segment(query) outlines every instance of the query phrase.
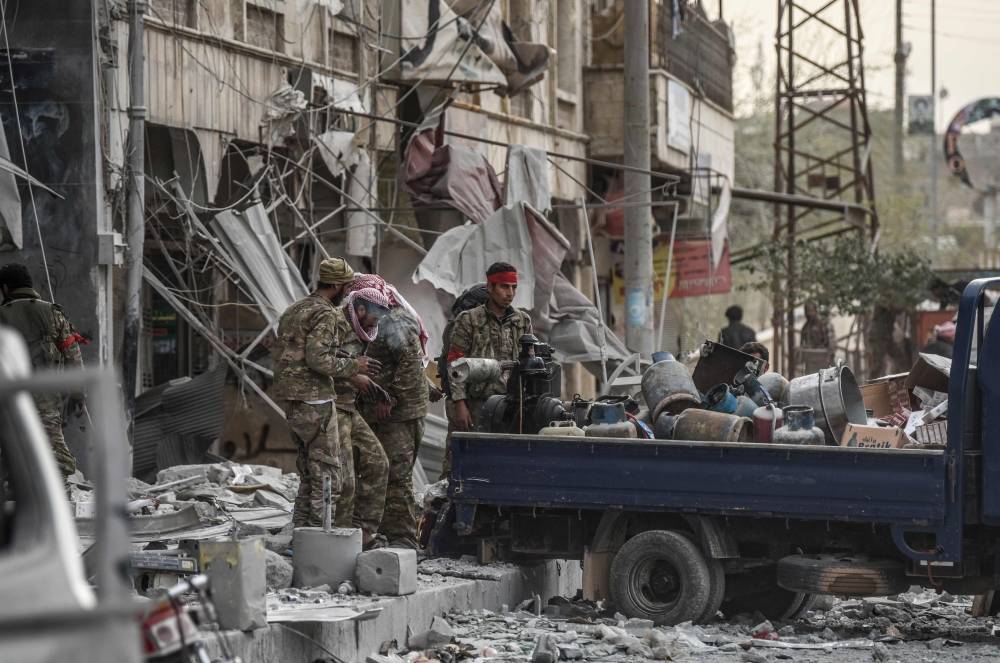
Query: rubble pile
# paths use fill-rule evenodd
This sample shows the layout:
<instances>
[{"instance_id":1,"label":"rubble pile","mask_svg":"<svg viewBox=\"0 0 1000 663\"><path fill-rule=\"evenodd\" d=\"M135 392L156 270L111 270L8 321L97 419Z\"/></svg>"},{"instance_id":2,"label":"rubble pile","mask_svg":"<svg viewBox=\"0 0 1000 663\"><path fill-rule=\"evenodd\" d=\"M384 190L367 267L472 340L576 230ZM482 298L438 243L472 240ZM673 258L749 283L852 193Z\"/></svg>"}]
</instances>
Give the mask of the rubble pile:
<instances>
[{"instance_id":1,"label":"rubble pile","mask_svg":"<svg viewBox=\"0 0 1000 663\"><path fill-rule=\"evenodd\" d=\"M276 582L275 587L280 587L291 578L287 560L274 558L285 554L290 547L292 510L299 483L297 474L285 474L275 467L220 462L220 463L175 466L159 472L153 485L134 478L128 479L127 488L131 500L127 508L131 519L133 551L163 547L159 545L184 539L199 539L234 534L240 539L262 535L264 546L273 557L268 556L268 579ZM78 472L70 480L79 533L84 544L93 537L93 486Z\"/></svg>"},{"instance_id":2,"label":"rubble pile","mask_svg":"<svg viewBox=\"0 0 1000 663\"><path fill-rule=\"evenodd\" d=\"M814 609L798 620L772 623L759 614L739 614L701 627L686 623L673 627L655 627L650 620L630 619L591 601L555 597L543 608L537 598L497 613L486 610L467 611L434 618L429 630L411 636L402 648L391 642L365 659L367 663L488 663L491 659L537 663L556 663L560 661L673 661L692 657L715 656L754 663L771 663L782 660L806 660L802 656L827 656L841 651L837 660L868 661L939 660L945 652L994 637L995 617L971 617L972 598L918 590L891 598L844 600L820 596Z\"/></svg>"}]
</instances>

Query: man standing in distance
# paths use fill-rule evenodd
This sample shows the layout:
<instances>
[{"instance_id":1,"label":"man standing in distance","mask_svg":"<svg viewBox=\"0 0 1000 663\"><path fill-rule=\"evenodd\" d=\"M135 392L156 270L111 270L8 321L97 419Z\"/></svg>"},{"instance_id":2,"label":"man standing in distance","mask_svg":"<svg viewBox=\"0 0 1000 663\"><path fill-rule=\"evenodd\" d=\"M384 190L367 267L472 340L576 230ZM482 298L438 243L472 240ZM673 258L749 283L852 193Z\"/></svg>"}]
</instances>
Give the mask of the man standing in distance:
<instances>
[{"instance_id":1,"label":"man standing in distance","mask_svg":"<svg viewBox=\"0 0 1000 663\"><path fill-rule=\"evenodd\" d=\"M349 378L361 374L378 372L378 363L364 358L338 358L335 333L336 321L335 307L342 300L354 277L353 271L341 257L322 261L319 270L319 281L314 292L291 305L280 318L277 333L278 341L275 354L274 393L276 398L284 401L286 418L297 450L296 464L301 482L295 504L294 527L321 526L323 521L323 475L331 475L331 501L335 505L342 489L343 479L337 423L334 417L334 378Z\"/></svg>"},{"instance_id":2,"label":"man standing in distance","mask_svg":"<svg viewBox=\"0 0 1000 663\"><path fill-rule=\"evenodd\" d=\"M0 307L0 324L14 328L25 338L34 370L58 369L67 363L82 370L83 364L79 343L87 344L86 340L75 332L72 324L58 305L43 301L34 289L30 274L25 264L9 263L0 268L0 286L3 296L3 303ZM68 492L68 477L76 472L76 460L69 450L62 432L62 396L56 393L34 395L40 417L51 444ZM82 410L84 403L84 393L72 393L69 400L77 410Z\"/></svg>"},{"instance_id":3,"label":"man standing in distance","mask_svg":"<svg viewBox=\"0 0 1000 663\"><path fill-rule=\"evenodd\" d=\"M527 313L514 308L512 304L517 288L517 272L513 266L503 261L489 266L486 274L489 299L483 304L462 313L456 318L447 359L449 363L460 357L516 360L520 349L519 342L522 335L532 333L531 320ZM505 393L509 370L503 372L498 379L490 383L470 384L450 384L453 413L449 420L454 421L454 430L469 431L478 428L482 407L490 396ZM444 475L450 473L451 461L450 433L453 429L449 424L449 437L444 466Z\"/></svg>"}]
</instances>

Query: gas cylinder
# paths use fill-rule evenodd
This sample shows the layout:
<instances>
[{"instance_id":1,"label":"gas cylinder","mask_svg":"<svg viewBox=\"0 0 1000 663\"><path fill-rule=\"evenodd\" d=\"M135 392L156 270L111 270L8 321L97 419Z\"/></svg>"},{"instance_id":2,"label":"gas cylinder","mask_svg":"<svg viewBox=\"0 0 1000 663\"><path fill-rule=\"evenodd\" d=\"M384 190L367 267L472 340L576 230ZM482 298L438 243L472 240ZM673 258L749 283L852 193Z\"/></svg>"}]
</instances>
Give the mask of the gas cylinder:
<instances>
[{"instance_id":1,"label":"gas cylinder","mask_svg":"<svg viewBox=\"0 0 1000 663\"><path fill-rule=\"evenodd\" d=\"M754 441L758 443L768 443L772 442L772 432L783 425L783 414L781 409L774 405L760 407L754 410L752 417L754 432Z\"/></svg>"},{"instance_id":2,"label":"gas cylinder","mask_svg":"<svg viewBox=\"0 0 1000 663\"><path fill-rule=\"evenodd\" d=\"M825 445L825 435L823 431L814 425L814 414L812 406L798 405L783 407L783 418L786 424L782 428L776 429L772 437L772 444Z\"/></svg>"}]
</instances>

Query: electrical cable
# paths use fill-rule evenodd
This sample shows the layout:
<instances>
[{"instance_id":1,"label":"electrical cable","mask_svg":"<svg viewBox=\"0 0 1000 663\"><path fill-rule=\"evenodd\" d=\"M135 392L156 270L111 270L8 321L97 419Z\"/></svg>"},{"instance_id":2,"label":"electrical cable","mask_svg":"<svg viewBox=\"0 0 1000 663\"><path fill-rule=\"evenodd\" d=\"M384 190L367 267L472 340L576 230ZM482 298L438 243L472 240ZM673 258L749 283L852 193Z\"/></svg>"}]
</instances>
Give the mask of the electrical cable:
<instances>
[{"instance_id":1,"label":"electrical cable","mask_svg":"<svg viewBox=\"0 0 1000 663\"><path fill-rule=\"evenodd\" d=\"M24 171L28 173L28 163L17 99L16 88L14 81L14 71L10 54L11 50L7 28L6 17L7 0L0 0L0 18L3 22L3 32L6 49L6 54L8 65L8 70L11 77L11 92L21 151L24 162ZM29 180L27 184L37 232L39 237L39 246L50 297L54 302L55 294L51 283L51 279L36 203L33 191L33 186Z\"/></svg>"}]
</instances>

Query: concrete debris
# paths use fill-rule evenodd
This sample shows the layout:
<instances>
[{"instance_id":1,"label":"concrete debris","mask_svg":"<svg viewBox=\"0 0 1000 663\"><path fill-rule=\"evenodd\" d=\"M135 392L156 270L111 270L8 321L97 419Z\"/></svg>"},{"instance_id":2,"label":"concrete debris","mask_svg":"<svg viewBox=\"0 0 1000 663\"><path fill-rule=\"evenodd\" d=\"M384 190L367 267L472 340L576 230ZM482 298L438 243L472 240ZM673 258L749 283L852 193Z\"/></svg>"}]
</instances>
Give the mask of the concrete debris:
<instances>
[{"instance_id":1,"label":"concrete debris","mask_svg":"<svg viewBox=\"0 0 1000 663\"><path fill-rule=\"evenodd\" d=\"M993 639L994 617L970 617L971 597L952 597L918 589L895 597L822 601L823 610L811 610L797 620L768 620L746 614L700 627L687 623L672 627L653 627L646 621L628 618L597 603L560 597L550 599L543 615L535 615L535 599L528 599L512 609L495 613L479 610L437 616L428 631L412 636L406 644L410 652L400 651L392 663L455 663L462 659L482 663L493 657L513 663L557 663L564 661L631 663L642 660L659 661L691 660L778 663L785 660L840 663L940 660L940 651L963 644L958 639ZM471 571L476 565L470 560L424 560L418 568L423 578L445 572ZM490 566L479 566L479 578L489 573ZM892 621L887 615L895 617L905 614L907 619ZM969 660L990 660L973 655ZM968 644L961 654L972 653Z\"/></svg>"},{"instance_id":2,"label":"concrete debris","mask_svg":"<svg viewBox=\"0 0 1000 663\"><path fill-rule=\"evenodd\" d=\"M138 546L154 542L170 542L185 539L207 539L236 533L237 538L262 537L264 548L280 555L290 548L293 500L298 490L299 480L297 474L283 474L280 468L223 462L219 463L173 466L157 472L155 485L133 478L128 479L126 486L131 499L132 541ZM77 516L77 530L83 545L91 545L96 534L88 520L93 518L94 494L90 483L78 472L71 484L72 498Z\"/></svg>"},{"instance_id":3,"label":"concrete debris","mask_svg":"<svg viewBox=\"0 0 1000 663\"><path fill-rule=\"evenodd\" d=\"M356 577L358 589L363 592L382 596L400 596L412 594L417 590L417 556L415 550L390 548L373 550L361 553L356 559Z\"/></svg>"},{"instance_id":4,"label":"concrete debris","mask_svg":"<svg viewBox=\"0 0 1000 663\"><path fill-rule=\"evenodd\" d=\"M270 550L265 549L266 571L266 583L268 589L286 589L290 587L292 582L293 571L291 563L283 556Z\"/></svg>"}]
</instances>

